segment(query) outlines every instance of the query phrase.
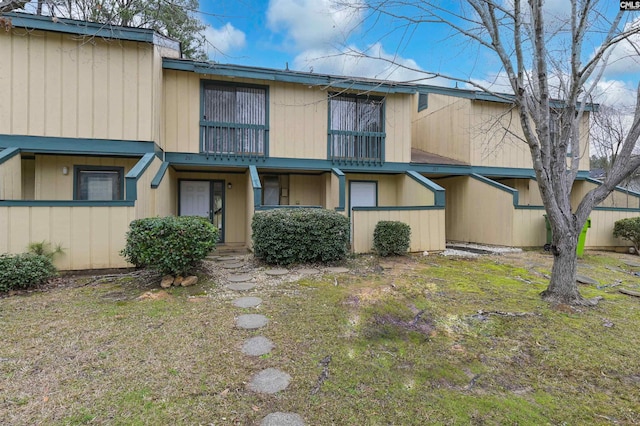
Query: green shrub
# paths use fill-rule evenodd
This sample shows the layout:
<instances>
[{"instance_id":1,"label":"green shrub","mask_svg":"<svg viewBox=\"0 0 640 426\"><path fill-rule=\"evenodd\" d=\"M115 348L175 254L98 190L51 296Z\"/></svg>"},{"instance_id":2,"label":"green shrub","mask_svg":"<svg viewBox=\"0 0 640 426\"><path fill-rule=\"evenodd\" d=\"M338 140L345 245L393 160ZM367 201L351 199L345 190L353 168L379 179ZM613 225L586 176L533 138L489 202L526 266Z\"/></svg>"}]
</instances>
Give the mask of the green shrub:
<instances>
[{"instance_id":1,"label":"green shrub","mask_svg":"<svg viewBox=\"0 0 640 426\"><path fill-rule=\"evenodd\" d=\"M6 291L14 289L23 289L38 285L57 275L57 271L50 258L46 256L32 253L23 253L14 255L6 254L0 255L0 291Z\"/></svg>"},{"instance_id":2,"label":"green shrub","mask_svg":"<svg viewBox=\"0 0 640 426\"><path fill-rule=\"evenodd\" d=\"M350 229L348 218L334 211L322 209L301 209L281 209L271 210L255 214L252 223L252 230L253 246L255 255L270 264L288 265L293 263L326 262L341 260L347 256Z\"/></svg>"},{"instance_id":3,"label":"green shrub","mask_svg":"<svg viewBox=\"0 0 640 426\"><path fill-rule=\"evenodd\" d=\"M218 240L218 229L205 218L194 216L171 217L138 219L131 222L126 238L126 246L121 252L127 261L139 267L147 267L158 270L163 274L185 274L214 249Z\"/></svg>"},{"instance_id":4,"label":"green shrub","mask_svg":"<svg viewBox=\"0 0 640 426\"><path fill-rule=\"evenodd\" d=\"M409 225L405 223L397 221L379 221L376 225L374 232L374 249L380 256L397 255L407 254L410 244L410 238L411 230Z\"/></svg>"},{"instance_id":5,"label":"green shrub","mask_svg":"<svg viewBox=\"0 0 640 426\"><path fill-rule=\"evenodd\" d=\"M44 240L40 242L34 242L30 243L27 247L27 251L30 253L42 255L47 257L52 261L56 256L64 254L64 250L60 243L54 246L50 243Z\"/></svg>"},{"instance_id":6,"label":"green shrub","mask_svg":"<svg viewBox=\"0 0 640 426\"><path fill-rule=\"evenodd\" d=\"M631 242L635 250L636 254L640 254L640 217L633 218L627 218L616 221L614 225L613 236L621 238L627 240Z\"/></svg>"}]
</instances>

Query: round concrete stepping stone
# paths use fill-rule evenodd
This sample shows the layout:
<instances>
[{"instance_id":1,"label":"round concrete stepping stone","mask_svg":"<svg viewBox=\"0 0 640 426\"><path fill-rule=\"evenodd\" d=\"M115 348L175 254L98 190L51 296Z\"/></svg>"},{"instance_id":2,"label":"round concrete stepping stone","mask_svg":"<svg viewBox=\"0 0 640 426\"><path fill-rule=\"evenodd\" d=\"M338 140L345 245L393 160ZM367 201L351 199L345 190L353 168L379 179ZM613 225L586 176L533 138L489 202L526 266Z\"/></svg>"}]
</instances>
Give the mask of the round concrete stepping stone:
<instances>
[{"instance_id":1,"label":"round concrete stepping stone","mask_svg":"<svg viewBox=\"0 0 640 426\"><path fill-rule=\"evenodd\" d=\"M623 263L628 266L636 268L640 268L640 263L634 261L626 260L622 260Z\"/></svg>"},{"instance_id":2,"label":"round concrete stepping stone","mask_svg":"<svg viewBox=\"0 0 640 426\"><path fill-rule=\"evenodd\" d=\"M255 329L260 328L264 326L269 322L268 318L263 315L259 314L246 314L244 315L240 315L236 320L236 326L240 328L247 329Z\"/></svg>"},{"instance_id":3,"label":"round concrete stepping stone","mask_svg":"<svg viewBox=\"0 0 640 426\"><path fill-rule=\"evenodd\" d=\"M233 283L226 286L228 288L235 291L247 291L252 289L256 287L256 284L252 283Z\"/></svg>"},{"instance_id":4,"label":"round concrete stepping stone","mask_svg":"<svg viewBox=\"0 0 640 426\"><path fill-rule=\"evenodd\" d=\"M348 268L340 267L328 267L325 269L329 272L336 273L345 273L349 272L349 270Z\"/></svg>"},{"instance_id":5,"label":"round concrete stepping stone","mask_svg":"<svg viewBox=\"0 0 640 426\"><path fill-rule=\"evenodd\" d=\"M244 263L236 262L226 262L228 263L223 263L221 264L222 268L229 269L236 269L241 267L244 266Z\"/></svg>"},{"instance_id":6,"label":"round concrete stepping stone","mask_svg":"<svg viewBox=\"0 0 640 426\"><path fill-rule=\"evenodd\" d=\"M599 285L599 282L587 276L579 274L576 274L576 281L583 284L598 285Z\"/></svg>"},{"instance_id":7,"label":"round concrete stepping stone","mask_svg":"<svg viewBox=\"0 0 640 426\"><path fill-rule=\"evenodd\" d=\"M236 274L234 275L229 275L227 278L228 281L237 283L240 282L244 282L249 281L253 278L251 275L245 274Z\"/></svg>"},{"instance_id":8,"label":"round concrete stepping stone","mask_svg":"<svg viewBox=\"0 0 640 426\"><path fill-rule=\"evenodd\" d=\"M260 356L265 354L270 353L274 346L273 342L267 338L263 336L257 336L246 340L242 348L242 353L252 356Z\"/></svg>"},{"instance_id":9,"label":"round concrete stepping stone","mask_svg":"<svg viewBox=\"0 0 640 426\"><path fill-rule=\"evenodd\" d=\"M303 426L305 425L304 421L301 416L295 413L290 413L276 412L268 415L264 418L260 424L260 426Z\"/></svg>"},{"instance_id":10,"label":"round concrete stepping stone","mask_svg":"<svg viewBox=\"0 0 640 426\"><path fill-rule=\"evenodd\" d=\"M233 301L234 306L241 308L246 308L255 307L261 304L262 303L262 299L258 297L242 297Z\"/></svg>"},{"instance_id":11,"label":"round concrete stepping stone","mask_svg":"<svg viewBox=\"0 0 640 426\"><path fill-rule=\"evenodd\" d=\"M222 262L229 261L233 261L240 260L240 258L236 256L218 256L217 260Z\"/></svg>"},{"instance_id":12,"label":"round concrete stepping stone","mask_svg":"<svg viewBox=\"0 0 640 426\"><path fill-rule=\"evenodd\" d=\"M273 368L268 368L254 375L248 385L248 388L254 392L270 394L274 394L287 388L292 377L280 370Z\"/></svg>"},{"instance_id":13,"label":"round concrete stepping stone","mask_svg":"<svg viewBox=\"0 0 640 426\"><path fill-rule=\"evenodd\" d=\"M205 259L208 260L215 261L219 260L220 256L216 255L209 255L208 257L207 255Z\"/></svg>"},{"instance_id":14,"label":"round concrete stepping stone","mask_svg":"<svg viewBox=\"0 0 640 426\"><path fill-rule=\"evenodd\" d=\"M290 272L286 269L270 269L265 271L265 274L272 276L280 276L288 274Z\"/></svg>"},{"instance_id":15,"label":"round concrete stepping stone","mask_svg":"<svg viewBox=\"0 0 640 426\"><path fill-rule=\"evenodd\" d=\"M316 274L320 272L318 269L312 268L303 268L298 270L298 273L303 274Z\"/></svg>"}]
</instances>

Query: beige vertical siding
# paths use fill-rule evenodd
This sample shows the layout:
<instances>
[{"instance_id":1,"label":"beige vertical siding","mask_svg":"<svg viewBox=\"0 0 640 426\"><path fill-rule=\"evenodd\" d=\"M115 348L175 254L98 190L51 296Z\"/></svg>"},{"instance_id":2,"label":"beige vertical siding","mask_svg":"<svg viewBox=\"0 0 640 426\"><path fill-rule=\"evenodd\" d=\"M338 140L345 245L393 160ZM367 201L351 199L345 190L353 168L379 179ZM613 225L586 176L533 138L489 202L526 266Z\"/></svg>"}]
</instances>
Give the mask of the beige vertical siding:
<instances>
[{"instance_id":1,"label":"beige vertical siding","mask_svg":"<svg viewBox=\"0 0 640 426\"><path fill-rule=\"evenodd\" d=\"M595 210L590 213L591 223L591 228L587 230L587 234L585 243L585 247L598 248L628 247L632 245L627 241L619 238L613 238L613 231L615 222L620 219L636 217L640 216L640 212L634 212L615 210Z\"/></svg>"},{"instance_id":2,"label":"beige vertical siding","mask_svg":"<svg viewBox=\"0 0 640 426\"><path fill-rule=\"evenodd\" d=\"M430 206L434 205L435 197L433 192L406 174L396 175L397 185L397 189L396 193L397 197L396 202L396 206Z\"/></svg>"},{"instance_id":3,"label":"beige vertical siding","mask_svg":"<svg viewBox=\"0 0 640 426\"><path fill-rule=\"evenodd\" d=\"M0 200L18 200L22 199L22 166L20 153L18 154L0 164Z\"/></svg>"},{"instance_id":4,"label":"beige vertical siding","mask_svg":"<svg viewBox=\"0 0 640 426\"><path fill-rule=\"evenodd\" d=\"M163 217L168 216L176 216L178 212L177 207L177 196L178 190L176 173L172 167L169 167L166 171L163 179L158 187L152 191L154 195L155 216Z\"/></svg>"},{"instance_id":5,"label":"beige vertical siding","mask_svg":"<svg viewBox=\"0 0 640 426\"><path fill-rule=\"evenodd\" d=\"M513 217L514 211L512 194L499 189L470 177L457 177L435 180L435 182L445 188L446 208L446 234L448 240L500 245L511 245L513 240Z\"/></svg>"},{"instance_id":6,"label":"beige vertical siding","mask_svg":"<svg viewBox=\"0 0 640 426\"><path fill-rule=\"evenodd\" d=\"M392 94L386 96L385 107L385 131L386 135L385 142L385 161L390 162L403 162L408 163L411 159L411 123L413 103L413 96L406 94Z\"/></svg>"},{"instance_id":7,"label":"beige vertical siding","mask_svg":"<svg viewBox=\"0 0 640 426\"><path fill-rule=\"evenodd\" d=\"M245 191L245 237L245 243L248 248L251 249L253 245L252 236L252 230L251 225L253 217L255 213L255 204L254 197L253 184L249 170L247 170L245 174L245 181L244 185Z\"/></svg>"},{"instance_id":8,"label":"beige vertical siding","mask_svg":"<svg viewBox=\"0 0 640 426\"><path fill-rule=\"evenodd\" d=\"M289 175L289 205L293 205L322 206L322 193L324 190L322 175L293 175Z\"/></svg>"},{"instance_id":9,"label":"beige vertical siding","mask_svg":"<svg viewBox=\"0 0 640 426\"><path fill-rule=\"evenodd\" d=\"M428 94L428 108L416 113L418 96L414 97L412 128L412 146L421 150L457 160L466 163L470 163L470 100L442 95Z\"/></svg>"},{"instance_id":10,"label":"beige vertical siding","mask_svg":"<svg viewBox=\"0 0 640 426\"><path fill-rule=\"evenodd\" d=\"M299 85L288 83L276 83L271 85L269 93L270 103L270 124L269 141L270 157L326 159L327 155L328 92L315 86Z\"/></svg>"},{"instance_id":11,"label":"beige vertical siding","mask_svg":"<svg viewBox=\"0 0 640 426\"><path fill-rule=\"evenodd\" d=\"M499 182L518 191L519 195L519 205L528 206L541 206L543 205L538 185L534 179L501 179Z\"/></svg>"},{"instance_id":12,"label":"beige vertical siding","mask_svg":"<svg viewBox=\"0 0 640 426\"><path fill-rule=\"evenodd\" d=\"M408 224L411 228L411 234L410 251L414 252L421 251L439 251L445 249L445 216L443 209L425 210L352 211L353 233L353 252L358 253L371 252L373 247L373 234L377 223L382 220L389 221L400 221Z\"/></svg>"},{"instance_id":13,"label":"beige vertical siding","mask_svg":"<svg viewBox=\"0 0 640 426\"><path fill-rule=\"evenodd\" d=\"M325 179L325 190L326 208L332 210L339 206L339 177L332 172L324 175Z\"/></svg>"},{"instance_id":14,"label":"beige vertical siding","mask_svg":"<svg viewBox=\"0 0 640 426\"><path fill-rule=\"evenodd\" d=\"M603 207L632 208L636 208L640 207L640 198L625 191L619 190L615 190L598 206ZM586 181L575 181L572 189L571 198L571 203L574 210L578 206L583 197L591 190L597 187L598 185L594 183Z\"/></svg>"},{"instance_id":15,"label":"beige vertical siding","mask_svg":"<svg viewBox=\"0 0 640 426\"><path fill-rule=\"evenodd\" d=\"M22 161L21 171L22 185L22 200L31 200L35 199L35 158L23 158Z\"/></svg>"},{"instance_id":16,"label":"beige vertical siding","mask_svg":"<svg viewBox=\"0 0 640 426\"><path fill-rule=\"evenodd\" d=\"M155 199L155 191L157 190L151 188L151 183L162 163L162 161L156 157L154 157L152 162L140 177L137 182L137 199L135 203L135 215L136 219L151 217L156 216Z\"/></svg>"},{"instance_id":17,"label":"beige vertical siding","mask_svg":"<svg viewBox=\"0 0 640 426\"><path fill-rule=\"evenodd\" d=\"M73 270L124 267L129 266L118 252L125 246L125 235L130 221L134 219L134 207L4 207L0 206L0 253L20 253L25 251L29 243L45 241L55 244L61 244L65 251L64 255L57 257L55 263L60 270Z\"/></svg>"},{"instance_id":18,"label":"beige vertical siding","mask_svg":"<svg viewBox=\"0 0 640 426\"><path fill-rule=\"evenodd\" d=\"M152 45L123 41L112 41L94 38L89 41L73 35L15 28L7 33L3 31L0 36L0 76L0 133L61 137L95 138L135 140L155 140L159 117L155 112L160 106L156 92L160 87L157 82L161 72L159 58Z\"/></svg>"},{"instance_id":19,"label":"beige vertical siding","mask_svg":"<svg viewBox=\"0 0 640 426\"><path fill-rule=\"evenodd\" d=\"M545 210L541 209L515 209L513 213L513 239L512 243L507 245L519 247L542 247L546 242L546 227L544 218Z\"/></svg>"},{"instance_id":20,"label":"beige vertical siding","mask_svg":"<svg viewBox=\"0 0 640 426\"><path fill-rule=\"evenodd\" d=\"M176 179L181 180L225 180L225 187L224 216L225 238L225 244L245 244L247 232L246 227L247 219L246 215L247 209L247 196L246 191L248 175L241 173L209 173L201 172L195 173L175 172ZM232 189L227 189L227 183L232 183ZM176 181L176 191L179 186Z\"/></svg>"},{"instance_id":21,"label":"beige vertical siding","mask_svg":"<svg viewBox=\"0 0 640 426\"><path fill-rule=\"evenodd\" d=\"M124 167L124 176L132 169L140 158L98 157L68 156L36 155L35 166L35 200L73 200L73 191L74 165L91 166L105 166ZM65 176L62 171L62 167L68 167L69 173Z\"/></svg>"}]
</instances>

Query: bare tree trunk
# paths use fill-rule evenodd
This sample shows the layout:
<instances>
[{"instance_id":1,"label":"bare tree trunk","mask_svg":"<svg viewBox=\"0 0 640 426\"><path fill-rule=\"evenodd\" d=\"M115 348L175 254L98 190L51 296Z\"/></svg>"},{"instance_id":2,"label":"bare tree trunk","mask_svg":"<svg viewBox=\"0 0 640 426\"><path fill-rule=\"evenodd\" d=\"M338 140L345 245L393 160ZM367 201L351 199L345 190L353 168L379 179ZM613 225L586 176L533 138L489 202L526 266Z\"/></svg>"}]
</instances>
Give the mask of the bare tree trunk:
<instances>
[{"instance_id":1,"label":"bare tree trunk","mask_svg":"<svg viewBox=\"0 0 640 426\"><path fill-rule=\"evenodd\" d=\"M547 289L541 293L543 299L551 302L573 304L582 304L583 299L580 294L576 286L577 258L576 251L578 240L578 233L573 229L553 229L553 234L552 251L554 259L551 276L550 283Z\"/></svg>"}]
</instances>

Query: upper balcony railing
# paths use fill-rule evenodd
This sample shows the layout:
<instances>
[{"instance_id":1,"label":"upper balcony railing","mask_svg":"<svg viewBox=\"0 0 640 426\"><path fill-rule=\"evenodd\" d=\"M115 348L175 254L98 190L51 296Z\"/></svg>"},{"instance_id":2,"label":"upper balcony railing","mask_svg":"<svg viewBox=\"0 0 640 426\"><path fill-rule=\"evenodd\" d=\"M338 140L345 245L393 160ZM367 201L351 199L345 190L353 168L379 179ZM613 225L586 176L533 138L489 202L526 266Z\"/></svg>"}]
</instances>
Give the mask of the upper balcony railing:
<instances>
[{"instance_id":1,"label":"upper balcony railing","mask_svg":"<svg viewBox=\"0 0 640 426\"><path fill-rule=\"evenodd\" d=\"M229 123L224 123L201 121L201 149L203 153L211 154L215 156L227 156L257 158L267 157L268 129L264 125Z\"/></svg>"},{"instance_id":2,"label":"upper balcony railing","mask_svg":"<svg viewBox=\"0 0 640 426\"><path fill-rule=\"evenodd\" d=\"M385 132L361 132L341 130L331 130L329 133L329 159L337 163L357 164L361 163L366 164L384 164L384 152Z\"/></svg>"}]
</instances>

